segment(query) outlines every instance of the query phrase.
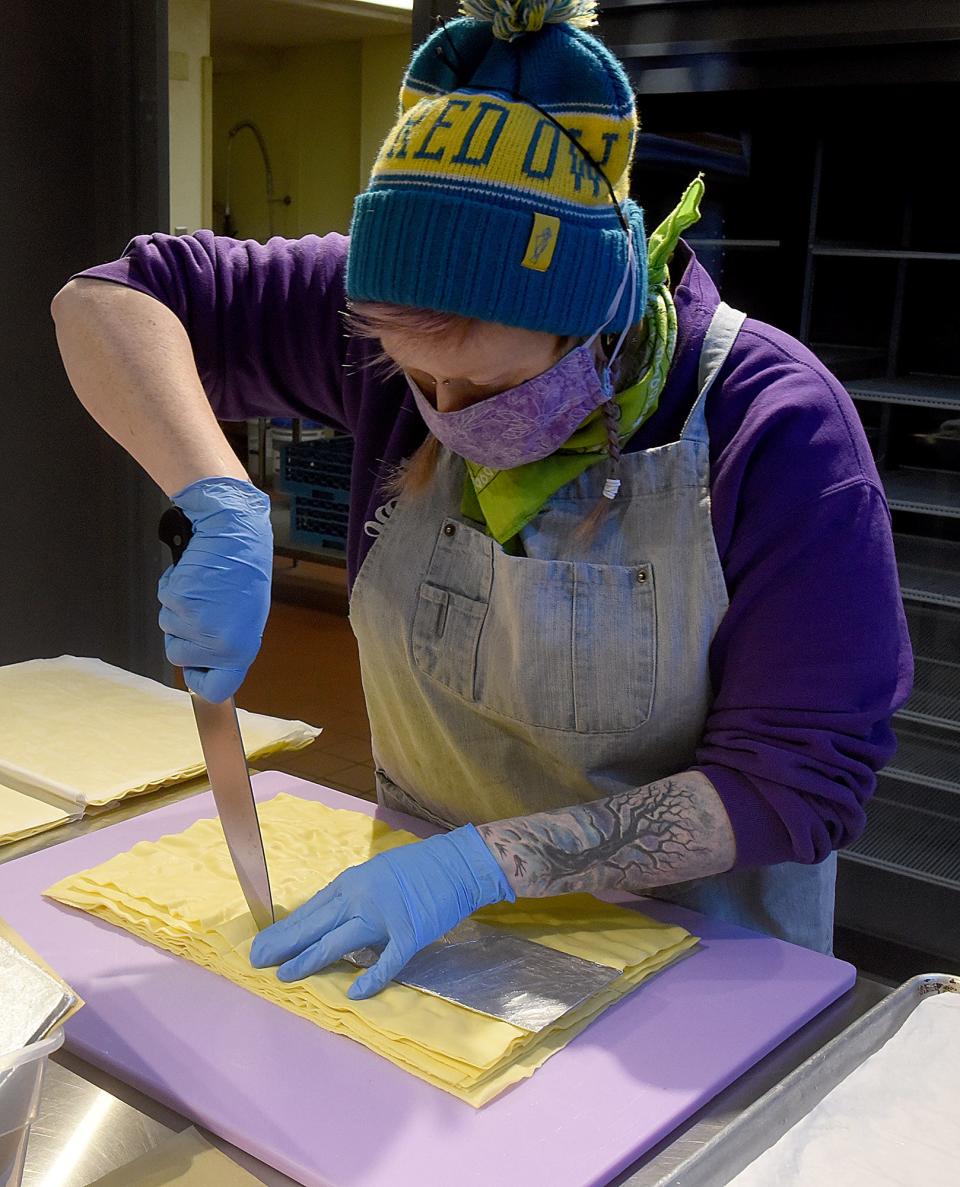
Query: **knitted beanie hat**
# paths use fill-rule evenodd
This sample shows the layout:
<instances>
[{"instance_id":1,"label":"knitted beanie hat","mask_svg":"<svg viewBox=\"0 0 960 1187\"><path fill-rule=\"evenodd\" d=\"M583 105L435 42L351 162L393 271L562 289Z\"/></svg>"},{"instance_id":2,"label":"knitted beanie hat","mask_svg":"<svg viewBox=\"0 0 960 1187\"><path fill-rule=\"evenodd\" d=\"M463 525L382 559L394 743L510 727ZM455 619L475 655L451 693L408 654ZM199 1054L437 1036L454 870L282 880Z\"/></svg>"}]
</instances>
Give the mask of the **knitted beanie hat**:
<instances>
[{"instance_id":1,"label":"knitted beanie hat","mask_svg":"<svg viewBox=\"0 0 960 1187\"><path fill-rule=\"evenodd\" d=\"M606 322L607 332L625 329L631 307L638 322L647 302L646 250L642 210L626 196L638 124L632 91L622 67L603 45L581 27L595 23L595 0L462 0L465 16L437 29L414 54L401 88L399 118L379 151L367 190L355 199L347 273L347 294L351 300L388 302L437 310L563 335L589 336ZM627 225L632 232L636 265L613 316L607 321L628 267Z\"/></svg>"}]
</instances>

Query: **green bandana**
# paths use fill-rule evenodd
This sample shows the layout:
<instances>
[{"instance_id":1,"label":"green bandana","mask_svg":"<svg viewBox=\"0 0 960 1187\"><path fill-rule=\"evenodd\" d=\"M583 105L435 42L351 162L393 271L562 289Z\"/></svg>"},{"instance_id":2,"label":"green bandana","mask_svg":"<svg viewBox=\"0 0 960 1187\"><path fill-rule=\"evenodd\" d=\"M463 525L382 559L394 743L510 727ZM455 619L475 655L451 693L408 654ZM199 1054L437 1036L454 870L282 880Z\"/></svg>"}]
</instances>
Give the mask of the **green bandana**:
<instances>
[{"instance_id":1,"label":"green bandana","mask_svg":"<svg viewBox=\"0 0 960 1187\"><path fill-rule=\"evenodd\" d=\"M601 408L589 414L563 447L546 458L507 470L495 470L467 461L461 513L486 525L489 535L506 546L539 512L555 492L607 456L607 429ZM676 310L669 288L668 264L682 233L700 218L699 205L705 188L700 174L685 191L678 205L648 238L648 275L649 295L643 323L646 331L638 381L614 396L620 411L620 440L624 444L656 410L673 357L677 336Z\"/></svg>"}]
</instances>

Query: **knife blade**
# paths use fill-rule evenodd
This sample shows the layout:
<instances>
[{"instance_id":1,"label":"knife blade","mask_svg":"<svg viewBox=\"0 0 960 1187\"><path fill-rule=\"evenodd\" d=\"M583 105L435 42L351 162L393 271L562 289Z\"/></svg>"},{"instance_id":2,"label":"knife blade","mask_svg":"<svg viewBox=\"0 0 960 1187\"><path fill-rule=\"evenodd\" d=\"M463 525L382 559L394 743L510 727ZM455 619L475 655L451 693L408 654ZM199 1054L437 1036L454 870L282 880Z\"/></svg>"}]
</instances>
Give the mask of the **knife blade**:
<instances>
[{"instance_id":1,"label":"knife blade","mask_svg":"<svg viewBox=\"0 0 960 1187\"><path fill-rule=\"evenodd\" d=\"M263 929L275 921L268 871L256 807L233 697L221 703L212 703L192 692L191 699L208 775L232 861L245 898L258 929Z\"/></svg>"},{"instance_id":2,"label":"knife blade","mask_svg":"<svg viewBox=\"0 0 960 1187\"><path fill-rule=\"evenodd\" d=\"M190 695L207 772L230 855L243 893L258 930L265 928L275 921L267 864L234 698L218 703L209 702L191 690ZM161 516L159 532L161 541L170 547L174 566L178 563L192 535L192 526L187 516L175 506Z\"/></svg>"}]
</instances>

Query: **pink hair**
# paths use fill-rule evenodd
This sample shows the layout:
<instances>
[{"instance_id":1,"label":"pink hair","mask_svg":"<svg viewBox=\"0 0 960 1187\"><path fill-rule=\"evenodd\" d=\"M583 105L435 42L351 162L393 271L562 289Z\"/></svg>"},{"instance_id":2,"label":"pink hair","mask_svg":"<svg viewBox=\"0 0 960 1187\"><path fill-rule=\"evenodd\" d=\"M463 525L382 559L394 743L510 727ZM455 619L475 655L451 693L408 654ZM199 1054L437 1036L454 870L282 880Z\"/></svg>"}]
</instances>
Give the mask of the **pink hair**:
<instances>
[{"instance_id":1,"label":"pink hair","mask_svg":"<svg viewBox=\"0 0 960 1187\"><path fill-rule=\"evenodd\" d=\"M476 318L453 313L383 302L350 302L347 317L348 325L352 332L368 337L378 337L385 331L404 331L426 337L435 337L451 332L465 333L477 322Z\"/></svg>"},{"instance_id":2,"label":"pink hair","mask_svg":"<svg viewBox=\"0 0 960 1187\"><path fill-rule=\"evenodd\" d=\"M347 329L356 336L378 340L385 332L406 334L414 337L430 339L451 336L459 343L466 338L478 319L452 313L384 302L350 302L345 321ZM400 369L391 357L381 350L370 359L370 365L379 367L386 376L397 374Z\"/></svg>"}]
</instances>

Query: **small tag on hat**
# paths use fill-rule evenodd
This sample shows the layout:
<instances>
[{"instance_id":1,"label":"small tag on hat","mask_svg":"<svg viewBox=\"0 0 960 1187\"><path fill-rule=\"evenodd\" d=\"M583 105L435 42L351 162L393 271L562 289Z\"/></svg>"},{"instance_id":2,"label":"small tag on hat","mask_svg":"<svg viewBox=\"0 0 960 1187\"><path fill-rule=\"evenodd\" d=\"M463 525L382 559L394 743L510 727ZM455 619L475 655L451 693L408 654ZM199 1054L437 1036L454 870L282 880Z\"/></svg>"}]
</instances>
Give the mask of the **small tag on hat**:
<instances>
[{"instance_id":1,"label":"small tag on hat","mask_svg":"<svg viewBox=\"0 0 960 1187\"><path fill-rule=\"evenodd\" d=\"M559 218L537 212L534 216L533 227L528 242L525 256L521 266L542 272L548 269L552 261L560 226Z\"/></svg>"}]
</instances>

